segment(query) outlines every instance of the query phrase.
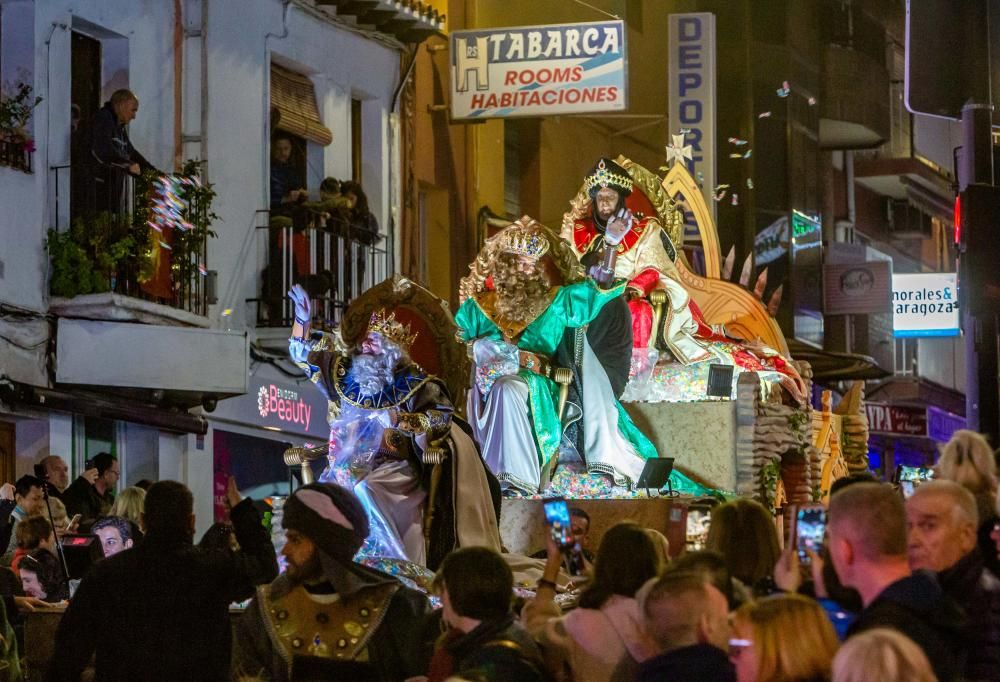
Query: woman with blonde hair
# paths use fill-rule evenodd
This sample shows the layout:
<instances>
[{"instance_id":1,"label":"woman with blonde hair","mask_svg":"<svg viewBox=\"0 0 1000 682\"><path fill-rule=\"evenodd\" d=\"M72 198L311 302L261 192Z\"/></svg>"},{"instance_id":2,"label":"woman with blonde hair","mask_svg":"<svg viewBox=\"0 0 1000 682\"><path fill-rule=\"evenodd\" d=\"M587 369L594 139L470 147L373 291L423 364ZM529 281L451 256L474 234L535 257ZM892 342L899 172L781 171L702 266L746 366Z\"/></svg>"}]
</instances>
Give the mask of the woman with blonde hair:
<instances>
[{"instance_id":1,"label":"woman with blonde hair","mask_svg":"<svg viewBox=\"0 0 1000 682\"><path fill-rule=\"evenodd\" d=\"M139 525L142 512L143 514L146 491L141 488L134 486L130 486L121 491L115 499L110 511L109 515L123 518L137 526Z\"/></svg>"},{"instance_id":2,"label":"woman with blonde hair","mask_svg":"<svg viewBox=\"0 0 1000 682\"><path fill-rule=\"evenodd\" d=\"M954 481L969 490L975 497L978 514L977 543L987 566L996 574L1000 574L1000 564L997 560L995 545L990 535L998 518L996 511L998 484L996 464L992 448L983 436L971 430L957 430L944 447L935 469L937 478Z\"/></svg>"},{"instance_id":3,"label":"woman with blonde hair","mask_svg":"<svg viewBox=\"0 0 1000 682\"><path fill-rule=\"evenodd\" d=\"M832 661L838 647L838 641L833 628L823 609L816 601L797 594L783 594L764 598L741 606L733 615L733 638L730 642L730 658L736 669L738 682L817 682L830 679Z\"/></svg>"},{"instance_id":4,"label":"woman with blonde hair","mask_svg":"<svg viewBox=\"0 0 1000 682\"><path fill-rule=\"evenodd\" d=\"M907 637L896 630L885 628L874 628L851 637L833 659L833 682L867 682L872 679L884 682L938 682L924 651Z\"/></svg>"}]
</instances>

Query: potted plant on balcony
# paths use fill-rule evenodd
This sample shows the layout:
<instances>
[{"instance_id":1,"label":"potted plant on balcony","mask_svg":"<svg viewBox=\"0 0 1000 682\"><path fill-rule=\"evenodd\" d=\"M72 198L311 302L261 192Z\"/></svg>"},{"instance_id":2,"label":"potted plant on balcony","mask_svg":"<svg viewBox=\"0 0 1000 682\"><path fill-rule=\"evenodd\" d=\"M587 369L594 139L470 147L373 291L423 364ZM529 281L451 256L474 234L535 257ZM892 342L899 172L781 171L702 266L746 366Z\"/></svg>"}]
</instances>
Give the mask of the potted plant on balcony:
<instances>
[{"instance_id":1,"label":"potted plant on balcony","mask_svg":"<svg viewBox=\"0 0 1000 682\"><path fill-rule=\"evenodd\" d=\"M32 85L19 81L14 85L0 88L0 164L30 171L30 155L35 149L34 140L27 128L33 109L43 100L39 96L32 97Z\"/></svg>"}]
</instances>

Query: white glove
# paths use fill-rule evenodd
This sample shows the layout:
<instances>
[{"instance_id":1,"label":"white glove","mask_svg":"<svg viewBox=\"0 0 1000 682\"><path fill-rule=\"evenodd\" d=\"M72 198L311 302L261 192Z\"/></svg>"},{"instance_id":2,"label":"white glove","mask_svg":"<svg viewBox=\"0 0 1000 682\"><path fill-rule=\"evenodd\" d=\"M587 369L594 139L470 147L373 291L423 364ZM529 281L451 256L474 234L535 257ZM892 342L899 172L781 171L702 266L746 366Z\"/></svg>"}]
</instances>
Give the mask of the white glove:
<instances>
[{"instance_id":1,"label":"white glove","mask_svg":"<svg viewBox=\"0 0 1000 682\"><path fill-rule=\"evenodd\" d=\"M628 209L622 208L608 223L605 231L604 238L605 242L612 246L617 246L631 229L633 222L633 215Z\"/></svg>"}]
</instances>

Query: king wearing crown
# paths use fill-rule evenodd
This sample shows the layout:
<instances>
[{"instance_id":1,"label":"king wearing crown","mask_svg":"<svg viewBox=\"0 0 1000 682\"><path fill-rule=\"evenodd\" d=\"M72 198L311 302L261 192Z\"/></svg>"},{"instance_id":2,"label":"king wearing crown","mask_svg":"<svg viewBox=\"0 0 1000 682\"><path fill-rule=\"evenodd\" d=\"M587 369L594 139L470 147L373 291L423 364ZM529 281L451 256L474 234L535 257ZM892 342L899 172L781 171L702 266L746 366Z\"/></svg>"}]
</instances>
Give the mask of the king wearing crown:
<instances>
[{"instance_id":1,"label":"king wearing crown","mask_svg":"<svg viewBox=\"0 0 1000 682\"><path fill-rule=\"evenodd\" d=\"M331 347L329 335L310 338L311 303L306 292L297 284L289 294L295 304L296 320L289 348L291 357L333 404L328 466L321 479L353 488L369 513L372 531L363 552L370 556L403 559L434 568L454 547L467 545L488 546L500 550L495 503L499 501L499 484L486 469L465 424L455 413L444 383L411 360L408 352L416 337L409 326L398 321L394 313L380 308L371 314L366 332L353 349L343 354ZM437 464L444 470L432 476ZM439 492L433 499L428 495L433 489Z\"/></svg>"},{"instance_id":2,"label":"king wearing crown","mask_svg":"<svg viewBox=\"0 0 1000 682\"><path fill-rule=\"evenodd\" d=\"M566 367L555 357L567 330L582 329L596 318L606 304L618 298L626 287L623 279L604 290L586 276L568 246L556 234L526 216L488 239L460 288L461 305L455 317L461 341L470 344L475 364L475 381L468 397L468 415L484 459L509 494L534 494L545 484L558 461L564 426L586 414L584 456L587 471L612 477L618 486L636 482L646 458L657 456L654 446L634 425L617 400L603 367L585 345L579 362L584 379L580 405L564 404L555 378L557 369Z\"/></svg>"},{"instance_id":3,"label":"king wearing crown","mask_svg":"<svg viewBox=\"0 0 1000 682\"><path fill-rule=\"evenodd\" d=\"M634 347L645 348L649 343L653 317L648 298L652 291L667 286L663 273L672 271L675 248L655 215L634 215L625 205L626 198L633 192L633 181L626 169L608 158L601 158L585 179L584 184L590 203L584 215L568 224L564 223L562 236L566 239L591 276L600 281L616 276L625 278L628 283L626 291L632 316ZM681 341L677 349L685 362L701 356L701 348Z\"/></svg>"}]
</instances>

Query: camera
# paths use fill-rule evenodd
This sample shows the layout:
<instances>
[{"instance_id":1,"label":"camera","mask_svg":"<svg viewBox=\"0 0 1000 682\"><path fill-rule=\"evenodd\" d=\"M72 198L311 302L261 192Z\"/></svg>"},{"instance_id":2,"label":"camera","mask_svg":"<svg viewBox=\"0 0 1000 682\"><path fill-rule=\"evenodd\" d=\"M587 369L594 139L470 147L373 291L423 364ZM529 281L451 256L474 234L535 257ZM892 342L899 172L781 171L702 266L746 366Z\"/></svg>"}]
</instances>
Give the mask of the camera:
<instances>
[{"instance_id":1,"label":"camera","mask_svg":"<svg viewBox=\"0 0 1000 682\"><path fill-rule=\"evenodd\" d=\"M42 481L46 481L48 479L48 475L45 467L41 464L36 463L33 467L34 475L37 478Z\"/></svg>"}]
</instances>

